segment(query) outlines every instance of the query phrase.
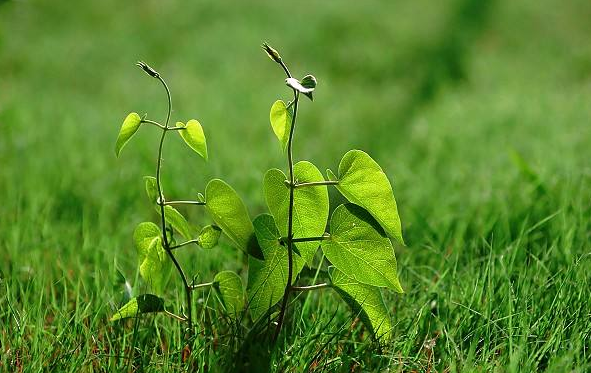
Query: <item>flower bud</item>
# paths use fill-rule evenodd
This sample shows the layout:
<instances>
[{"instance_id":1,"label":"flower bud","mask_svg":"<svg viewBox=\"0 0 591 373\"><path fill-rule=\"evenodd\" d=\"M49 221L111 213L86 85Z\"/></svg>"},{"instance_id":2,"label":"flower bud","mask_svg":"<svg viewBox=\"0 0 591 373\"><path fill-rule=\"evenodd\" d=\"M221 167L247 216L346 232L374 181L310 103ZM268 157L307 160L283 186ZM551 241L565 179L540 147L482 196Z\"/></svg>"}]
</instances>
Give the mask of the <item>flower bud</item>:
<instances>
[{"instance_id":1,"label":"flower bud","mask_svg":"<svg viewBox=\"0 0 591 373\"><path fill-rule=\"evenodd\" d=\"M139 61L135 64L139 67L145 72L149 75L155 78L158 78L160 74L151 67L144 62L143 61Z\"/></svg>"},{"instance_id":2,"label":"flower bud","mask_svg":"<svg viewBox=\"0 0 591 373\"><path fill-rule=\"evenodd\" d=\"M262 46L263 49L271 59L277 63L281 63L282 60L280 55L279 54L275 49L270 46L265 42Z\"/></svg>"}]
</instances>

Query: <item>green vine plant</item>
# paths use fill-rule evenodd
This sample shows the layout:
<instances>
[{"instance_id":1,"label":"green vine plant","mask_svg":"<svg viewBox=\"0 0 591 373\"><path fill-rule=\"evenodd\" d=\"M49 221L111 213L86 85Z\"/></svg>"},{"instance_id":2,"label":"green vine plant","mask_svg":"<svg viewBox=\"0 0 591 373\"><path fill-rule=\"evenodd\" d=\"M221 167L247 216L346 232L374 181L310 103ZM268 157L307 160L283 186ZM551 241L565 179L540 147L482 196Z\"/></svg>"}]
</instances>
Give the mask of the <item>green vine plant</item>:
<instances>
[{"instance_id":1,"label":"green vine plant","mask_svg":"<svg viewBox=\"0 0 591 373\"><path fill-rule=\"evenodd\" d=\"M317 81L313 75L307 75L299 80L294 78L278 51L265 43L262 47L269 57L282 68L286 76L285 83L294 95L288 103L278 99L271 107L270 116L271 127L286 154L288 174L276 168L267 171L264 177L264 194L270 213L257 216L253 222L257 239L265 260L250 257L247 292L250 312L255 321L266 314L272 306L281 303L272 340L276 342L283 326L290 296L294 293L332 288L343 298L378 340L383 341L390 339L392 326L380 289L384 288L403 293L398 277L394 247L388 235L404 245L400 218L390 182L378 164L365 151L350 150L341 159L337 175L328 169L326 180L317 167L307 161L294 162L293 143L301 94L312 100ZM326 282L300 286L298 278L305 266L313 267L316 262L316 280L322 275L321 268L328 265ZM328 186L335 187L349 202L335 208L329 221ZM319 247L322 252L320 262L315 261Z\"/></svg>"},{"instance_id":2,"label":"green vine plant","mask_svg":"<svg viewBox=\"0 0 591 373\"><path fill-rule=\"evenodd\" d=\"M158 225L151 222L142 222L134 229L133 242L138 254L140 275L150 288L151 293L138 295L132 298L111 316L111 321L132 317L142 314L160 312L186 323L187 335L192 336L194 331L192 291L213 287L224 309L229 316L235 318L244 307L244 289L241 278L235 273L230 271L219 272L211 282L197 284L189 279L174 254L178 250L195 244L205 249L213 249L216 245L223 230L235 246L254 257L263 258L254 238L254 229L246 207L236 192L226 183L219 179L213 179L206 185L205 194L199 193L196 200L169 200L165 197L161 180L163 147L167 133L172 131L177 132L187 145L207 162L208 152L205 134L200 123L193 119L185 123L178 121L174 127L170 125L172 106L171 93L165 81L157 71L143 62L138 62L138 66L151 77L157 79L165 89L168 102L168 110L164 125L133 112L126 117L121 127L116 143L115 151L117 156L140 127L146 124L158 128L161 132L158 148L155 176L145 176L145 186L149 201L155 208L160 217ZM167 278L173 266L183 284L186 302L183 315L177 315L166 309L163 297ZM173 206L177 205L195 206L205 208L214 222L198 230L188 223L187 219ZM175 232L182 236L183 242L177 242Z\"/></svg>"},{"instance_id":3,"label":"green vine plant","mask_svg":"<svg viewBox=\"0 0 591 373\"><path fill-rule=\"evenodd\" d=\"M176 131L190 148L207 160L207 145L201 125L195 119L169 127L171 108L170 91L158 72L142 62L137 63L148 75L159 80L166 90L168 101L168 112L164 125L133 113L129 114L122 125L116 145L116 155L143 124L149 124L161 130L155 177L146 177L147 195L160 216L159 226L151 222L140 223L134 233L134 243L138 254L140 275L150 286L152 293L139 295L120 308L110 320L116 320L152 312L161 312L187 323L188 330L193 334L192 307L192 290L214 287L220 305L233 321L242 324L248 311L256 326L267 321L275 344L283 327L291 295L295 293L327 289L333 289L351 308L378 341L386 342L391 338L392 322L382 296L383 289L404 293L398 277L394 246L390 237L404 245L399 215L391 184L380 166L366 153L360 150L351 150L342 157L336 174L328 169L326 180L316 166L306 160L294 163L293 144L301 94L312 101L317 82L313 74L295 79L278 52L266 43L262 47L269 57L282 68L286 76L285 82L294 97L286 103L280 99L273 104L270 113L271 126L287 158L287 175L279 169L268 170L264 175L263 192L270 213L258 215L252 222L243 201L229 185L216 178L206 185L205 195L199 194L196 200L166 200L160 180L163 143L168 132ZM233 272L223 271L217 274L211 282L197 284L190 282L174 254L175 250L195 243L208 250L216 245L222 232L248 256L248 275L246 289L240 276ZM175 315L167 310L162 295L165 286L164 279L172 263L182 282L186 296L185 315ZM214 222L197 233L174 205L204 206ZM336 207L329 218L329 186L337 189L349 202ZM306 266L312 269L314 284L302 284L303 271ZM186 241L176 244L174 232L180 234Z\"/></svg>"}]
</instances>

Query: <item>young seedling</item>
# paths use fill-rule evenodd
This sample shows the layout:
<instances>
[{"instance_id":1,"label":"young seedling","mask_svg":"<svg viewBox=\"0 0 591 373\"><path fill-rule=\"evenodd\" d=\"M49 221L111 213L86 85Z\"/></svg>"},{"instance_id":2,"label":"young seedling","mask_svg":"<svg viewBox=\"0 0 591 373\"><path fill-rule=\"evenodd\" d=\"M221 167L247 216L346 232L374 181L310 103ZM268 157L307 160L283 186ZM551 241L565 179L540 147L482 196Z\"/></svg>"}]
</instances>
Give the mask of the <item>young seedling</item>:
<instances>
[{"instance_id":1,"label":"young seedling","mask_svg":"<svg viewBox=\"0 0 591 373\"><path fill-rule=\"evenodd\" d=\"M271 169L264 175L264 194L270 213L257 216L253 223L257 239L265 259L250 258L247 292L249 309L255 321L268 314L273 306L281 302L272 341L276 341L282 329L290 295L296 292L332 288L349 304L371 332L382 342L391 336L391 323L387 309L383 301L380 288L386 288L402 293L402 288L398 279L394 249L388 235L403 244L400 218L390 182L378 164L365 151L351 150L343 156L336 175L327 169L327 180L312 163L305 161L294 163L293 144L301 94L312 100L317 81L313 75L307 75L299 80L293 77L285 62L277 51L265 43L263 48L269 57L282 68L286 76L285 82L294 95L288 103L278 100L271 106L270 119L272 128L286 154L288 174L278 169ZM329 262L327 282L304 286L296 285L300 273L305 265L313 266L319 246L323 254L317 273L325 259ZM329 224L329 200L327 186L334 186L350 202L334 208Z\"/></svg>"},{"instance_id":2,"label":"young seedling","mask_svg":"<svg viewBox=\"0 0 591 373\"><path fill-rule=\"evenodd\" d=\"M224 271L217 274L211 282L200 284L191 283L174 254L175 250L195 244L207 249L215 248L222 230L237 247L254 257L263 258L254 238L254 229L246 208L238 195L228 184L218 179L211 180L206 186L205 197L199 192L197 200L169 200L165 198L161 179L163 146L167 134L172 131L177 132L187 145L207 161L208 151L206 140L201 124L193 119L185 123L178 121L174 127L170 125L172 103L170 91L166 83L159 73L142 61L138 66L151 77L157 79L165 89L168 102L168 110L164 125L134 113L129 114L124 121L118 136L115 149L118 157L123 148L142 125L148 124L162 131L158 147L155 177L149 176L145 177L146 193L160 216L159 225L149 222L140 223L135 230L133 239L139 258L139 271L141 276L148 284L154 294L144 294L134 297L114 314L112 321L145 313L162 312L186 323L189 336L193 334L192 299L192 291L213 286L224 309L230 317L236 318L244 308L244 292L241 278L234 272ZM183 285L186 301L184 309L186 315L176 315L166 310L163 295L166 286L164 282L172 263ZM176 205L185 205L205 207L215 224L207 225L198 232L189 224L184 216L174 207ZM186 240L178 244L175 239L174 230Z\"/></svg>"}]
</instances>

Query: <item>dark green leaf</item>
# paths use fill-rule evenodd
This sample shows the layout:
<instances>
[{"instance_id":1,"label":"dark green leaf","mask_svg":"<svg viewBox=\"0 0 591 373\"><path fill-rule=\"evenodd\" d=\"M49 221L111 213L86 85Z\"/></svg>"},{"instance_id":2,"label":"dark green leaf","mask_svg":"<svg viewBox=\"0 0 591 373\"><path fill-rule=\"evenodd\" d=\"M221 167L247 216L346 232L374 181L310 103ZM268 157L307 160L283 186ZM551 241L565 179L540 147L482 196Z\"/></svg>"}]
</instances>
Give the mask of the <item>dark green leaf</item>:
<instances>
[{"instance_id":1,"label":"dark green leaf","mask_svg":"<svg viewBox=\"0 0 591 373\"><path fill-rule=\"evenodd\" d=\"M242 279L235 273L231 271L224 271L217 274L214 279L214 288L219 294L221 302L224 306L227 312L233 319L237 319L239 315L244 308L244 304L245 300Z\"/></svg>"},{"instance_id":2,"label":"dark green leaf","mask_svg":"<svg viewBox=\"0 0 591 373\"><path fill-rule=\"evenodd\" d=\"M360 283L347 276L334 267L330 267L329 272L332 282L332 286L341 297L352 309L355 314L361 319L364 324L379 341L385 343L391 339L391 335L392 326L389 314L384 302L379 288Z\"/></svg>"},{"instance_id":3,"label":"dark green leaf","mask_svg":"<svg viewBox=\"0 0 591 373\"><path fill-rule=\"evenodd\" d=\"M392 244L379 223L364 209L354 204L348 203L337 207L333 212L330 223L330 240L322 241L322 249L325 255L333 265L345 274L359 282L380 287L387 287L401 293L403 292L397 274L397 265Z\"/></svg>"},{"instance_id":4,"label":"dark green leaf","mask_svg":"<svg viewBox=\"0 0 591 373\"><path fill-rule=\"evenodd\" d=\"M116 143L116 154L118 157L122 149L136 132L139 128L141 124L141 117L136 113L130 113L125 119L121 127Z\"/></svg>"},{"instance_id":5,"label":"dark green leaf","mask_svg":"<svg viewBox=\"0 0 591 373\"><path fill-rule=\"evenodd\" d=\"M242 250L258 258L263 258L262 254L258 246L254 232L254 228L245 205L234 189L220 179L214 179L209 182L206 188L206 208L214 221L231 240Z\"/></svg>"},{"instance_id":6,"label":"dark green leaf","mask_svg":"<svg viewBox=\"0 0 591 373\"><path fill-rule=\"evenodd\" d=\"M180 135L190 148L192 149L200 155L207 161L208 157L206 139L201 125L198 121L193 119L188 121L186 125L181 122L177 122L177 127L183 127L186 128L178 131Z\"/></svg>"},{"instance_id":7,"label":"dark green leaf","mask_svg":"<svg viewBox=\"0 0 591 373\"><path fill-rule=\"evenodd\" d=\"M111 322L124 318L134 317L139 314L162 312L164 311L164 299L152 294L143 294L131 299L131 300L119 309L110 319Z\"/></svg>"},{"instance_id":8,"label":"dark green leaf","mask_svg":"<svg viewBox=\"0 0 591 373\"><path fill-rule=\"evenodd\" d=\"M324 185L318 186L302 187L294 189L293 230L294 238L322 236L325 231L329 210L328 188ZM264 194L269 209L274 218L283 237L287 237L288 231L289 189L285 182L287 177L283 172L277 169L270 169L264 176ZM301 161L294 166L294 176L297 183L324 181L322 174L311 162ZM307 263L311 264L319 244L315 242L297 243L297 248Z\"/></svg>"},{"instance_id":9,"label":"dark green leaf","mask_svg":"<svg viewBox=\"0 0 591 373\"><path fill-rule=\"evenodd\" d=\"M365 152L358 150L351 150L344 155L339 166L339 174L338 178L328 169L328 176L330 180L338 180L337 188L348 200L366 209L384 228L386 232L404 245L401 228L401 223L391 185L387 177L378 164Z\"/></svg>"}]
</instances>

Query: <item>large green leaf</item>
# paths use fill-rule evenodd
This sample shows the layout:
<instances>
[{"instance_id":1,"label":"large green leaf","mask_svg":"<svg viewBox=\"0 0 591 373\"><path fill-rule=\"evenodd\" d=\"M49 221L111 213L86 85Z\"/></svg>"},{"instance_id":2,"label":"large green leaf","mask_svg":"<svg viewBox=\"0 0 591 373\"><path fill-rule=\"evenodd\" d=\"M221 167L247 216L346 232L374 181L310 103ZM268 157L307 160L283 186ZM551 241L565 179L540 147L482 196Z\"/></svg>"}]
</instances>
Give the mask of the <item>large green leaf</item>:
<instances>
[{"instance_id":1,"label":"large green leaf","mask_svg":"<svg viewBox=\"0 0 591 373\"><path fill-rule=\"evenodd\" d=\"M210 181L206 187L206 208L214 221L231 240L242 250L260 259L264 258L258 246L254 232L254 228L245 205L234 189L220 179L215 179Z\"/></svg>"},{"instance_id":2,"label":"large green leaf","mask_svg":"<svg viewBox=\"0 0 591 373\"><path fill-rule=\"evenodd\" d=\"M325 232L329 211L329 203L327 187L324 185L295 188L294 193L293 226L294 238L313 237L322 236ZM281 171L277 169L270 169L264 176L264 193L268 207L276 222L282 237L288 237L289 187L285 183L287 176ZM294 166L294 177L298 183L324 181L322 174L311 162L301 161ZM303 242L297 244L297 248L307 263L311 264L319 244L315 242Z\"/></svg>"},{"instance_id":3,"label":"large green leaf","mask_svg":"<svg viewBox=\"0 0 591 373\"><path fill-rule=\"evenodd\" d=\"M163 288L165 276L167 275L170 268L170 262L167 257L167 254L162 246L161 230L156 225L150 222L143 222L138 225L135 230L133 236L134 244L138 253L140 274L156 294L161 294Z\"/></svg>"},{"instance_id":4,"label":"large green leaf","mask_svg":"<svg viewBox=\"0 0 591 373\"><path fill-rule=\"evenodd\" d=\"M194 120L190 120L185 124L181 122L177 122L177 127L184 127L184 129L178 130L179 134L191 149L192 149L200 155L207 161L208 157L206 139L201 125L198 121L193 119Z\"/></svg>"},{"instance_id":5,"label":"large green leaf","mask_svg":"<svg viewBox=\"0 0 591 373\"><path fill-rule=\"evenodd\" d=\"M282 146L282 149L285 151L287 147L292 123L292 116L290 112L287 108L285 102L281 100L277 100L272 106L270 112L270 120L272 128L276 136L279 140Z\"/></svg>"},{"instance_id":6,"label":"large green leaf","mask_svg":"<svg viewBox=\"0 0 591 373\"><path fill-rule=\"evenodd\" d=\"M254 219L254 225L256 236L264 256L264 260L260 260L250 257L249 258L248 287L247 285L248 307L254 320L256 320L265 314L267 310L277 303L282 297L288 280L288 254L286 248L280 244L280 240L281 236L271 215L267 214L263 214ZM300 271L304 264L302 259L295 255L293 256L294 264L292 278Z\"/></svg>"},{"instance_id":7,"label":"large green leaf","mask_svg":"<svg viewBox=\"0 0 591 373\"><path fill-rule=\"evenodd\" d=\"M330 180L338 180L337 189L351 202L363 207L383 226L387 233L404 245L401 228L401 223L391 185L387 177L378 164L366 153L360 150L351 150L344 155L339 166L339 174L338 179L329 169L327 172Z\"/></svg>"},{"instance_id":8,"label":"large green leaf","mask_svg":"<svg viewBox=\"0 0 591 373\"><path fill-rule=\"evenodd\" d=\"M322 249L325 255L333 265L348 276L362 283L380 287L387 287L401 293L403 292L397 274L397 265L392 244L381 226L366 210L352 203L337 206L333 213L330 222L330 239L322 242Z\"/></svg>"},{"instance_id":9,"label":"large green leaf","mask_svg":"<svg viewBox=\"0 0 591 373\"><path fill-rule=\"evenodd\" d=\"M122 149L136 132L139 128L141 124L141 117L136 113L130 113L125 119L120 129L116 142L116 146L115 150L118 157Z\"/></svg>"},{"instance_id":10,"label":"large green leaf","mask_svg":"<svg viewBox=\"0 0 591 373\"><path fill-rule=\"evenodd\" d=\"M382 342L387 342L391 337L392 326L389 314L384 302L379 288L360 283L344 274L334 267L329 267L329 273L332 282L332 286L341 297L352 309L355 314L361 319L364 324L377 339Z\"/></svg>"},{"instance_id":11,"label":"large green leaf","mask_svg":"<svg viewBox=\"0 0 591 373\"><path fill-rule=\"evenodd\" d=\"M133 317L139 314L160 312L164 312L164 299L152 294L144 294L133 298L123 306L111 317L110 322L125 318Z\"/></svg>"},{"instance_id":12,"label":"large green leaf","mask_svg":"<svg viewBox=\"0 0 591 373\"><path fill-rule=\"evenodd\" d=\"M227 312L232 318L237 319L240 313L244 308L245 299L243 286L241 278L235 273L231 271L222 271L215 276L213 282L214 289L218 292L221 301Z\"/></svg>"}]
</instances>

